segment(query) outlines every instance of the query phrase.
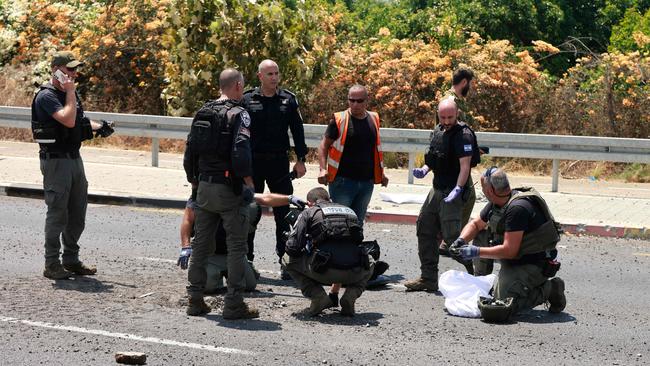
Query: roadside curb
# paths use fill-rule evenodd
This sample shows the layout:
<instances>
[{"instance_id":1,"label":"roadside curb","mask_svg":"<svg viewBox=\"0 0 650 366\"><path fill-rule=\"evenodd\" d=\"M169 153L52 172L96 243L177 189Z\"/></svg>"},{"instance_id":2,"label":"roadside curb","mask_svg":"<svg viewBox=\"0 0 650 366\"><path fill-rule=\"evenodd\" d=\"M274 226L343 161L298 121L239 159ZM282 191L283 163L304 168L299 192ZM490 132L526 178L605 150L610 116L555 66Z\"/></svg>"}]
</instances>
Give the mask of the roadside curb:
<instances>
[{"instance_id":1,"label":"roadside curb","mask_svg":"<svg viewBox=\"0 0 650 366\"><path fill-rule=\"evenodd\" d=\"M89 203L119 205L148 206L173 209L183 209L187 203L185 199L154 197L148 197L125 195L113 192L89 191L88 196ZM574 235L583 235L614 238L626 238L650 240L650 228L625 227L604 225L569 224L560 223L566 233ZM12 183L2 183L0 187L0 195L30 198L43 198L43 189L40 185ZM416 225L417 215L401 214L372 211L368 212L367 222L382 223ZM265 209L264 214L270 214L271 210Z\"/></svg>"}]
</instances>

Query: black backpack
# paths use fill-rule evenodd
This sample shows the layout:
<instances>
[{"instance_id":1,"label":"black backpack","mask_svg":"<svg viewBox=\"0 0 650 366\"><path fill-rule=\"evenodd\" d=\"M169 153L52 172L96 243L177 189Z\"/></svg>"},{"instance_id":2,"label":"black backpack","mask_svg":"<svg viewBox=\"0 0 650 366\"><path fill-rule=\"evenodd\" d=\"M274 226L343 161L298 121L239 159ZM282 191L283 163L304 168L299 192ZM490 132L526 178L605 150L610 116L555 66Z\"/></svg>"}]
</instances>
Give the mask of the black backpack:
<instances>
[{"instance_id":1,"label":"black backpack","mask_svg":"<svg viewBox=\"0 0 650 366\"><path fill-rule=\"evenodd\" d=\"M227 155L230 150L232 139L231 124L235 116L239 113L243 111L242 107L231 104L213 100L205 103L196 114L193 119L188 137L188 143L190 148L195 152L199 154L212 155Z\"/></svg>"}]
</instances>

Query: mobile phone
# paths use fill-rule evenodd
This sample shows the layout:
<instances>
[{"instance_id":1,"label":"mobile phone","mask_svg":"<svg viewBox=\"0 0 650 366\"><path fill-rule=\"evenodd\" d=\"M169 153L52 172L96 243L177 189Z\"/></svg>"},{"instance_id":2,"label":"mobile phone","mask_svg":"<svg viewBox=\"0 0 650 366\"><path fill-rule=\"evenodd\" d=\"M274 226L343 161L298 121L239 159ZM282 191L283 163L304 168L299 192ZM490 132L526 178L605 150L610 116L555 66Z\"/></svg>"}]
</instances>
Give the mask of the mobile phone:
<instances>
[{"instance_id":1,"label":"mobile phone","mask_svg":"<svg viewBox=\"0 0 650 366\"><path fill-rule=\"evenodd\" d=\"M54 72L54 76L62 85L67 79L68 81L69 77L59 69Z\"/></svg>"}]
</instances>

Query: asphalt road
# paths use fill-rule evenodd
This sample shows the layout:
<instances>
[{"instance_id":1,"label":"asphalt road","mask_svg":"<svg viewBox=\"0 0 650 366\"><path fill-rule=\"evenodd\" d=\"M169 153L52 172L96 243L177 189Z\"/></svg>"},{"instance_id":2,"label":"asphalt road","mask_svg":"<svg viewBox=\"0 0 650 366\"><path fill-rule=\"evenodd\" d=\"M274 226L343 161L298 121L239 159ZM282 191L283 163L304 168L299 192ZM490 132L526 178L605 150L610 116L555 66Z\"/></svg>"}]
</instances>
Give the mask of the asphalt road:
<instances>
[{"instance_id":1,"label":"asphalt road","mask_svg":"<svg viewBox=\"0 0 650 366\"><path fill-rule=\"evenodd\" d=\"M136 351L148 353L148 365L173 365L312 364L391 365L474 364L493 365L550 364L573 365L647 365L650 361L650 284L650 241L565 237L560 244L562 267L559 275L566 280L568 305L564 313L552 316L541 306L514 319L513 323L502 325L487 324L479 320L449 316L444 309L444 299L440 294L406 293L399 282L419 274L414 227L371 223L366 226L366 237L377 239L382 246L382 257L392 265L388 273L396 284L380 290L368 291L357 301L357 317L344 319L334 309L317 318L309 318L300 313L309 304L291 284L279 280L273 252L273 218L264 217L259 227L256 266L264 272L259 291L248 295L247 301L261 309L259 320L225 321L220 316L221 297L207 299L217 308L206 317L187 317L182 306L186 274L173 264L178 252L178 227L182 211L97 205L89 206L86 229L81 241L82 259L100 269L97 276L55 282L42 277L42 237L45 208L43 201L0 196L0 250L3 254L0 264L0 365L111 365L116 351ZM442 258L441 270L460 269L460 265Z\"/></svg>"}]
</instances>

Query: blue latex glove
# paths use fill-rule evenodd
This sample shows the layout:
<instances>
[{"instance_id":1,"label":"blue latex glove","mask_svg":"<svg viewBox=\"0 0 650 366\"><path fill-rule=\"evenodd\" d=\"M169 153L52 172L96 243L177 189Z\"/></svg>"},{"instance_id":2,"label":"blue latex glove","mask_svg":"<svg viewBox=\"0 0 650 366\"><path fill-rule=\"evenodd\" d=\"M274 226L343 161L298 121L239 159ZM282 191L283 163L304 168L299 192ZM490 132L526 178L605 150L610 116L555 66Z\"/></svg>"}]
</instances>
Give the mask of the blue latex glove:
<instances>
[{"instance_id":1,"label":"blue latex glove","mask_svg":"<svg viewBox=\"0 0 650 366\"><path fill-rule=\"evenodd\" d=\"M177 262L177 266L180 266L181 269L187 269L188 267L189 259L192 253L192 249L191 247L187 247L185 248L181 248L180 255Z\"/></svg>"},{"instance_id":2,"label":"blue latex glove","mask_svg":"<svg viewBox=\"0 0 650 366\"><path fill-rule=\"evenodd\" d=\"M454 256L462 258L464 260L470 260L479 257L479 247L471 244L466 244L459 247L453 247L449 250Z\"/></svg>"},{"instance_id":3,"label":"blue latex glove","mask_svg":"<svg viewBox=\"0 0 650 366\"><path fill-rule=\"evenodd\" d=\"M254 200L254 193L255 195L254 189L244 184L242 192L242 197L244 201L245 204L249 204L253 202Z\"/></svg>"},{"instance_id":4,"label":"blue latex glove","mask_svg":"<svg viewBox=\"0 0 650 366\"><path fill-rule=\"evenodd\" d=\"M456 186L449 194L444 200L445 203L449 203L453 201L458 197L460 196L463 191L463 188L459 186Z\"/></svg>"},{"instance_id":5,"label":"blue latex glove","mask_svg":"<svg viewBox=\"0 0 650 366\"><path fill-rule=\"evenodd\" d=\"M308 203L304 201L298 197L293 195L290 195L289 198L289 202L295 206L301 209L304 209L307 204Z\"/></svg>"},{"instance_id":6,"label":"blue latex glove","mask_svg":"<svg viewBox=\"0 0 650 366\"><path fill-rule=\"evenodd\" d=\"M425 177L428 173L430 171L429 167L425 165L426 166L424 166L420 168L414 168L413 171L413 176L416 178L421 179Z\"/></svg>"}]
</instances>

